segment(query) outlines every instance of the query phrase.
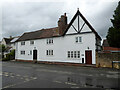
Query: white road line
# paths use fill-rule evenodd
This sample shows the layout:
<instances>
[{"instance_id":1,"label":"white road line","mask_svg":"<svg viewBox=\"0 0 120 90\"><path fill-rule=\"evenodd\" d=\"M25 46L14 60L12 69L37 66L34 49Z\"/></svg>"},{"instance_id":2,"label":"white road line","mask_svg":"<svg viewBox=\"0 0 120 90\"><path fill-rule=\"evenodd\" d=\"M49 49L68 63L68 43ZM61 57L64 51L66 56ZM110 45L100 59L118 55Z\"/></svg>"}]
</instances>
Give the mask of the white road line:
<instances>
[{"instance_id":1,"label":"white road line","mask_svg":"<svg viewBox=\"0 0 120 90\"><path fill-rule=\"evenodd\" d=\"M70 87L73 88L81 88L79 87L75 86L77 87Z\"/></svg>"},{"instance_id":2,"label":"white road line","mask_svg":"<svg viewBox=\"0 0 120 90\"><path fill-rule=\"evenodd\" d=\"M61 83L63 82L57 81L52 81L57 83Z\"/></svg>"},{"instance_id":3,"label":"white road line","mask_svg":"<svg viewBox=\"0 0 120 90\"><path fill-rule=\"evenodd\" d=\"M78 85L74 83L65 82L65 84L72 85Z\"/></svg>"},{"instance_id":4,"label":"white road line","mask_svg":"<svg viewBox=\"0 0 120 90\"><path fill-rule=\"evenodd\" d=\"M10 75L3 75L7 77Z\"/></svg>"},{"instance_id":5,"label":"white road line","mask_svg":"<svg viewBox=\"0 0 120 90\"><path fill-rule=\"evenodd\" d=\"M18 76L18 77L22 75L17 74L16 76Z\"/></svg>"},{"instance_id":6,"label":"white road line","mask_svg":"<svg viewBox=\"0 0 120 90\"><path fill-rule=\"evenodd\" d=\"M67 74L74 74L71 72L61 71L53 70L41 69L42 70L37 70L37 71L50 72L58 73Z\"/></svg>"},{"instance_id":7,"label":"white road line","mask_svg":"<svg viewBox=\"0 0 120 90\"><path fill-rule=\"evenodd\" d=\"M13 78L14 77L16 76L9 76Z\"/></svg>"}]
</instances>

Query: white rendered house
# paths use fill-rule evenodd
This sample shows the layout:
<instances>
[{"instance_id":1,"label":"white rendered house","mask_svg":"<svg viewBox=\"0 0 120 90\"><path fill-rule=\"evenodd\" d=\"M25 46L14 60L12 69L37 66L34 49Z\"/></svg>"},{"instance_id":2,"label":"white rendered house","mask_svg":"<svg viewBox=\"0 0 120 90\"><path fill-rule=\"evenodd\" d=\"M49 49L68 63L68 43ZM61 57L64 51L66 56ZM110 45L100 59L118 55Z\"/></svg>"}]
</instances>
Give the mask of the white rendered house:
<instances>
[{"instance_id":1,"label":"white rendered house","mask_svg":"<svg viewBox=\"0 0 120 90\"><path fill-rule=\"evenodd\" d=\"M16 54L15 59L17 60L32 61L36 60L40 62L44 61L45 62L56 62L77 63L92 64L96 64L96 51L99 51L101 48L101 38L94 29L80 12L79 10L78 10L68 25L67 22L67 18L66 14L62 15L58 22L58 27L46 29L39 30L37 31L24 33L17 41L16 44Z\"/></svg>"}]
</instances>

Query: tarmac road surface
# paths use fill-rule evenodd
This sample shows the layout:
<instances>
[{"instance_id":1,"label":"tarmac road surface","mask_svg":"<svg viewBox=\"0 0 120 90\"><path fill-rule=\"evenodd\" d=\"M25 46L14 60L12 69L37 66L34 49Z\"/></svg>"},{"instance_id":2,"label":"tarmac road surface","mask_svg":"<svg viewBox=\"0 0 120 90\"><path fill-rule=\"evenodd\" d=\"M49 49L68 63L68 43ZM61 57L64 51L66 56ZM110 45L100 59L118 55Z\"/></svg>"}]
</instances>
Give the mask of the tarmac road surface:
<instances>
[{"instance_id":1,"label":"tarmac road surface","mask_svg":"<svg viewBox=\"0 0 120 90\"><path fill-rule=\"evenodd\" d=\"M104 89L102 88L116 90L116 89L120 89L120 81L118 77L119 77L120 72L119 72L120 70L115 69L101 68L84 67L72 66L54 65L39 64L35 64L26 62L2 62L2 72L0 72L0 77L2 77L2 86L3 90L5 88L99 88Z\"/></svg>"}]
</instances>

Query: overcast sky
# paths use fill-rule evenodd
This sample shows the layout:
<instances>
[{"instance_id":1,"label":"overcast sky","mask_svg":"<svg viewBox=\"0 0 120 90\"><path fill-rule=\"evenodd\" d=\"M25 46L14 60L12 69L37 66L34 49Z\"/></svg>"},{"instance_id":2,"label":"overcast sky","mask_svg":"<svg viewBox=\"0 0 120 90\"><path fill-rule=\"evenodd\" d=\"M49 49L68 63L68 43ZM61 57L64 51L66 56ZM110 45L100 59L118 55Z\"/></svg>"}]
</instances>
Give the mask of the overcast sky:
<instances>
[{"instance_id":1,"label":"overcast sky","mask_svg":"<svg viewBox=\"0 0 120 90\"><path fill-rule=\"evenodd\" d=\"M25 32L34 31L39 30L43 28L50 28L55 27L57 26L57 22L61 15L65 13L66 11L68 19L68 24L72 18L75 14L77 10L78 7L80 11L95 29L102 38L105 38L109 27L113 25L112 24L110 20L111 19L118 4L118 1L120 0L61 0L57 1L53 0L49 0L49 2L46 0L24 0L19 1L11 0L4 0L2 3L2 30L0 30L0 34L2 34L2 37L0 37L0 41L2 38L3 37L16 36L22 35Z\"/></svg>"}]
</instances>

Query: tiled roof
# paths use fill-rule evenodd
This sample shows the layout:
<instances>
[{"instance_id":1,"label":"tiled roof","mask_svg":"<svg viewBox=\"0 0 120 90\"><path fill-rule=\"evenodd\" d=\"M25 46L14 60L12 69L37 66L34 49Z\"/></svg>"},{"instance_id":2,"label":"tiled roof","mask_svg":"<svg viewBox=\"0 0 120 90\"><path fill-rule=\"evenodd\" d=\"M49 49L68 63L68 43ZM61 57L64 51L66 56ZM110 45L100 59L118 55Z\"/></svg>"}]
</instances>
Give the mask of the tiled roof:
<instances>
[{"instance_id":1,"label":"tiled roof","mask_svg":"<svg viewBox=\"0 0 120 90\"><path fill-rule=\"evenodd\" d=\"M58 36L61 36L59 34L58 27L56 27L54 28L44 29L32 32L28 32L23 34L17 41L30 40L36 39L47 38Z\"/></svg>"},{"instance_id":2,"label":"tiled roof","mask_svg":"<svg viewBox=\"0 0 120 90\"><path fill-rule=\"evenodd\" d=\"M6 43L6 44L10 44L10 41L14 38L4 38L4 39Z\"/></svg>"},{"instance_id":3,"label":"tiled roof","mask_svg":"<svg viewBox=\"0 0 120 90\"><path fill-rule=\"evenodd\" d=\"M79 9L69 24L67 25L66 26L62 33L60 35L60 31L59 33L60 29L58 27L46 29L44 29L32 32L24 33L17 41L33 40L36 39L46 38L50 38L58 36L64 36L68 30L69 28L72 24L77 16L78 15L80 15L83 19L85 22L89 27L92 31L94 34L95 32L95 34L101 41L101 38L98 34L94 29L85 18L79 11Z\"/></svg>"}]
</instances>

